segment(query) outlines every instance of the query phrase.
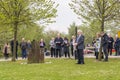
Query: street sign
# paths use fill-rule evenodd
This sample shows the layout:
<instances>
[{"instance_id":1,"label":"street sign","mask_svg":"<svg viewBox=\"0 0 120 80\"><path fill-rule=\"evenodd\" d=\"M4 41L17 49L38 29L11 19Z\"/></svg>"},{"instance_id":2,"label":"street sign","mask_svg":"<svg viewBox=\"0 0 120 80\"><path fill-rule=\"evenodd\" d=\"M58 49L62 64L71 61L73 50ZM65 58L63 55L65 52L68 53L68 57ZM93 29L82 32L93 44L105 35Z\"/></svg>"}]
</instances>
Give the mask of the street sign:
<instances>
[{"instance_id":1,"label":"street sign","mask_svg":"<svg viewBox=\"0 0 120 80\"><path fill-rule=\"evenodd\" d=\"M118 31L118 38L120 38L120 31Z\"/></svg>"}]
</instances>

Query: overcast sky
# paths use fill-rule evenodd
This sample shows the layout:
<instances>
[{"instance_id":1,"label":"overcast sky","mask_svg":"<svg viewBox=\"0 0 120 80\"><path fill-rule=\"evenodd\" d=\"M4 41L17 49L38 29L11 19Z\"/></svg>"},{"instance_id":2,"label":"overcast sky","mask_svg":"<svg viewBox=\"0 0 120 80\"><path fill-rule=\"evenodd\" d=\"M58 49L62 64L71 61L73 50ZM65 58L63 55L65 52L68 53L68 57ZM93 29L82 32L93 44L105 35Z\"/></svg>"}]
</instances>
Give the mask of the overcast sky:
<instances>
[{"instance_id":1,"label":"overcast sky","mask_svg":"<svg viewBox=\"0 0 120 80\"><path fill-rule=\"evenodd\" d=\"M53 23L49 25L46 29L47 31L49 29L54 30L58 30L58 31L67 33L69 31L67 30L70 24L72 24L72 22L74 22L78 25L82 23L81 22L78 18L77 20L77 15L72 11L74 10L71 10L69 5L67 4L72 1L70 0L55 0L55 2L59 4L58 9L57 7L58 12L57 13L58 17L56 17L55 21L56 19L56 23Z\"/></svg>"}]
</instances>

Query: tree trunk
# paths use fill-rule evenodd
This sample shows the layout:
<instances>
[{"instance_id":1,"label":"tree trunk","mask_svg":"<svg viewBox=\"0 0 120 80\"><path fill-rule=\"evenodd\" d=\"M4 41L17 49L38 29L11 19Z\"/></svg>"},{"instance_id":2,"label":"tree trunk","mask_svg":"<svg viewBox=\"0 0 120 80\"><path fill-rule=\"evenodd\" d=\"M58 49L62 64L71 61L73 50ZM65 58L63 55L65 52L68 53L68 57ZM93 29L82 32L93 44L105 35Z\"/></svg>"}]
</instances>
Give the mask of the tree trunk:
<instances>
[{"instance_id":1,"label":"tree trunk","mask_svg":"<svg viewBox=\"0 0 120 80\"><path fill-rule=\"evenodd\" d=\"M104 32L104 28L105 16L104 18L105 10L105 0L103 0L102 10L102 14L101 27L101 32ZM102 42L103 36L101 36L101 40L99 53L99 59L97 60L101 61L102 55Z\"/></svg>"},{"instance_id":2,"label":"tree trunk","mask_svg":"<svg viewBox=\"0 0 120 80\"><path fill-rule=\"evenodd\" d=\"M99 53L99 61L101 61L102 55L102 41L103 37L101 35L101 40ZM101 32L104 32L104 18L101 23Z\"/></svg>"},{"instance_id":3,"label":"tree trunk","mask_svg":"<svg viewBox=\"0 0 120 80\"><path fill-rule=\"evenodd\" d=\"M75 35L77 39L77 26L75 26Z\"/></svg>"},{"instance_id":4,"label":"tree trunk","mask_svg":"<svg viewBox=\"0 0 120 80\"><path fill-rule=\"evenodd\" d=\"M35 63L44 63L44 49L42 48L40 48L39 43L37 41L33 41L32 43L32 47L29 51L28 58L28 64Z\"/></svg>"},{"instance_id":5,"label":"tree trunk","mask_svg":"<svg viewBox=\"0 0 120 80\"><path fill-rule=\"evenodd\" d=\"M14 24L14 39L13 52L12 61L16 61L15 57L16 55L16 45L17 35L17 31L18 23L16 21Z\"/></svg>"}]
</instances>

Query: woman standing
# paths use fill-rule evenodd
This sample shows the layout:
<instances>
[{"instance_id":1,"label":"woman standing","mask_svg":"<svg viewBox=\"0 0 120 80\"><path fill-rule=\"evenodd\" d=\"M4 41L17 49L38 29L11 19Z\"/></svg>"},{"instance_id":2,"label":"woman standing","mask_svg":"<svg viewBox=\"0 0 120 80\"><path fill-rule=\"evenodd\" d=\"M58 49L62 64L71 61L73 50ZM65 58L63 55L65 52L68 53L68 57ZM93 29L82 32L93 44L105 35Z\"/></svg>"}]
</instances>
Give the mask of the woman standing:
<instances>
[{"instance_id":1,"label":"woman standing","mask_svg":"<svg viewBox=\"0 0 120 80\"><path fill-rule=\"evenodd\" d=\"M31 41L29 39L27 42L27 53L28 55L30 51L32 46L31 45Z\"/></svg>"},{"instance_id":2,"label":"woman standing","mask_svg":"<svg viewBox=\"0 0 120 80\"><path fill-rule=\"evenodd\" d=\"M10 50L10 45L9 47L8 43L5 43L3 50L4 55L5 59L8 59L9 58Z\"/></svg>"},{"instance_id":3,"label":"woman standing","mask_svg":"<svg viewBox=\"0 0 120 80\"><path fill-rule=\"evenodd\" d=\"M41 39L40 42L40 48L45 48L45 43L43 39Z\"/></svg>"},{"instance_id":4,"label":"woman standing","mask_svg":"<svg viewBox=\"0 0 120 80\"><path fill-rule=\"evenodd\" d=\"M65 57L69 57L70 59L69 47L69 42L67 38L65 36L64 40L64 44L63 42L64 46L64 51Z\"/></svg>"},{"instance_id":5,"label":"woman standing","mask_svg":"<svg viewBox=\"0 0 120 80\"><path fill-rule=\"evenodd\" d=\"M99 51L100 49L101 37L99 33L97 33L97 35L96 42L94 44L95 48L95 52L96 60L98 60Z\"/></svg>"},{"instance_id":6,"label":"woman standing","mask_svg":"<svg viewBox=\"0 0 120 80\"><path fill-rule=\"evenodd\" d=\"M50 44L49 42L50 46L51 57L55 57L55 46L54 39L53 37L51 41L50 39Z\"/></svg>"}]
</instances>

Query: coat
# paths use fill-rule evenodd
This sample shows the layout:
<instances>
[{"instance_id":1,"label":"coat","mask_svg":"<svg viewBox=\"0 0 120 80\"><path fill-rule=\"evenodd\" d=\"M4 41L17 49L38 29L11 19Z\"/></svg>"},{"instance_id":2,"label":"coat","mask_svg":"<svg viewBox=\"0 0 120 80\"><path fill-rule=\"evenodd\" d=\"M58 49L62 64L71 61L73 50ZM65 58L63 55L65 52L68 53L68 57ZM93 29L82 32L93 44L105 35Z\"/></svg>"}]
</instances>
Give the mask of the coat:
<instances>
[{"instance_id":1,"label":"coat","mask_svg":"<svg viewBox=\"0 0 120 80\"><path fill-rule=\"evenodd\" d=\"M69 52L69 43L68 39L64 39L63 45L64 47L64 52L70 53Z\"/></svg>"},{"instance_id":2,"label":"coat","mask_svg":"<svg viewBox=\"0 0 120 80\"><path fill-rule=\"evenodd\" d=\"M63 40L60 36L60 38L56 37L54 41L55 43L56 49L61 49L62 48Z\"/></svg>"},{"instance_id":3,"label":"coat","mask_svg":"<svg viewBox=\"0 0 120 80\"><path fill-rule=\"evenodd\" d=\"M14 41L13 39L10 43L12 53L13 53L14 47ZM18 50L18 45L19 45L17 40L16 43L16 53Z\"/></svg>"},{"instance_id":4,"label":"coat","mask_svg":"<svg viewBox=\"0 0 120 80\"><path fill-rule=\"evenodd\" d=\"M109 37L108 44L108 48L113 48L113 44L114 40L112 37Z\"/></svg>"},{"instance_id":5,"label":"coat","mask_svg":"<svg viewBox=\"0 0 120 80\"><path fill-rule=\"evenodd\" d=\"M70 45L73 50L73 39L70 40Z\"/></svg>"},{"instance_id":6,"label":"coat","mask_svg":"<svg viewBox=\"0 0 120 80\"><path fill-rule=\"evenodd\" d=\"M40 47L40 48L44 48L46 46L45 42L44 42L40 42ZM41 45L41 43L42 43L44 44Z\"/></svg>"},{"instance_id":7,"label":"coat","mask_svg":"<svg viewBox=\"0 0 120 80\"><path fill-rule=\"evenodd\" d=\"M103 35L102 44L103 49L104 48L108 48L108 44L109 38L107 34L106 33Z\"/></svg>"},{"instance_id":8,"label":"coat","mask_svg":"<svg viewBox=\"0 0 120 80\"><path fill-rule=\"evenodd\" d=\"M77 45L77 49L84 49L84 36L83 35L79 36L81 37L77 36L76 41Z\"/></svg>"},{"instance_id":9,"label":"coat","mask_svg":"<svg viewBox=\"0 0 120 80\"><path fill-rule=\"evenodd\" d=\"M20 46L22 50L26 50L27 48L27 42L21 42Z\"/></svg>"},{"instance_id":10,"label":"coat","mask_svg":"<svg viewBox=\"0 0 120 80\"><path fill-rule=\"evenodd\" d=\"M120 47L120 38L117 38L114 45L115 48Z\"/></svg>"},{"instance_id":11,"label":"coat","mask_svg":"<svg viewBox=\"0 0 120 80\"><path fill-rule=\"evenodd\" d=\"M10 48L10 46L8 45L4 45L3 52L4 54L8 54L11 53Z\"/></svg>"}]
</instances>

